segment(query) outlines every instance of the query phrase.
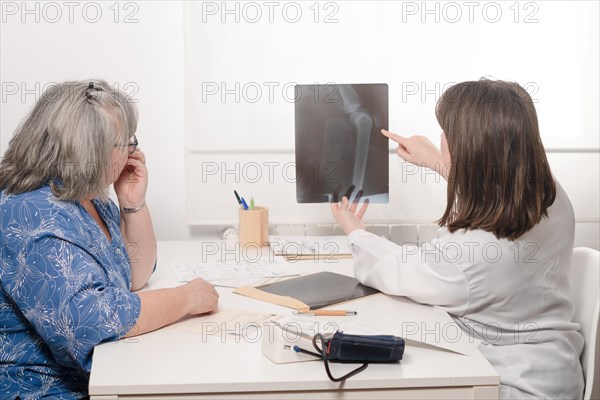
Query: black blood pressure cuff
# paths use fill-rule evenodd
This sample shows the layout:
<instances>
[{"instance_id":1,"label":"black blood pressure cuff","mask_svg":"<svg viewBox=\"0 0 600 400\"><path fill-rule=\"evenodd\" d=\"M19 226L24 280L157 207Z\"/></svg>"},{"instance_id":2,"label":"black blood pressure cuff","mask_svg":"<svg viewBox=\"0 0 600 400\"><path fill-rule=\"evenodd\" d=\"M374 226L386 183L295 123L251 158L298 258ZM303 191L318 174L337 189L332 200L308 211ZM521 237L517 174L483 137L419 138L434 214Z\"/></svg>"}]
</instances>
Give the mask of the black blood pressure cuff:
<instances>
[{"instance_id":1,"label":"black blood pressure cuff","mask_svg":"<svg viewBox=\"0 0 600 400\"><path fill-rule=\"evenodd\" d=\"M355 335L347 334L337 331L331 339L325 339L323 350L325 353L325 358L330 361L347 362L377 363L396 362L401 360L404 352L405 343L402 338L389 335Z\"/></svg>"},{"instance_id":2,"label":"black blood pressure cuff","mask_svg":"<svg viewBox=\"0 0 600 400\"><path fill-rule=\"evenodd\" d=\"M296 351L310 354L323 360L328 377L334 382L339 382L359 373L367 368L370 363L386 363L397 362L402 359L405 347L405 342L402 338L389 335L356 335L346 334L338 331L331 337L325 337L321 334L315 335L313 339L313 345L318 353L307 351L296 346L294 348ZM329 362L356 363L363 363L362 366L339 378L334 378L330 371Z\"/></svg>"}]
</instances>

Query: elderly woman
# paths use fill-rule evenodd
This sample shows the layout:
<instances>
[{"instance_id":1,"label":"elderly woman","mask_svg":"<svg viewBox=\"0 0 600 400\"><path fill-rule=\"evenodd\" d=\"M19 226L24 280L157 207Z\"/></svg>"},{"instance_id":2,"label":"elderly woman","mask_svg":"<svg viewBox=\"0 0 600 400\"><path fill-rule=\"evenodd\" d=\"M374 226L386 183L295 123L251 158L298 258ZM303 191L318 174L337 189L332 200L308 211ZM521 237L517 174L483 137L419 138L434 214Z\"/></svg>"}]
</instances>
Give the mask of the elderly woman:
<instances>
[{"instance_id":1,"label":"elderly woman","mask_svg":"<svg viewBox=\"0 0 600 400\"><path fill-rule=\"evenodd\" d=\"M169 324L186 315L206 313L217 309L218 294L210 284L198 279L176 288L133 293L145 285L156 265L156 242L148 206L145 201L148 175L144 153L136 146L137 108L127 97L103 81L59 83L46 91L14 135L0 165L0 399L33 398L72 399L86 397L93 350L100 343L145 333ZM117 196L119 208L107 196L111 183Z\"/></svg>"}]
</instances>

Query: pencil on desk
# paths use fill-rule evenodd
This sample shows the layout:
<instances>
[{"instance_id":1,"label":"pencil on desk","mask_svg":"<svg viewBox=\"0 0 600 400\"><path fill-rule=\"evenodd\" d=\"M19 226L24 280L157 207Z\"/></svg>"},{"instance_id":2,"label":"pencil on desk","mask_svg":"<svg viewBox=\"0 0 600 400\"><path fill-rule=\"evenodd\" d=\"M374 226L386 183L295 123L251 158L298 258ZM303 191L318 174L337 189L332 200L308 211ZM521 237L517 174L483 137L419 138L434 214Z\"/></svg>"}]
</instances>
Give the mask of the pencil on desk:
<instances>
[{"instance_id":1,"label":"pencil on desk","mask_svg":"<svg viewBox=\"0 0 600 400\"><path fill-rule=\"evenodd\" d=\"M304 311L295 311L292 313L296 315L309 316L350 316L357 315L357 311L341 310L308 310Z\"/></svg>"}]
</instances>

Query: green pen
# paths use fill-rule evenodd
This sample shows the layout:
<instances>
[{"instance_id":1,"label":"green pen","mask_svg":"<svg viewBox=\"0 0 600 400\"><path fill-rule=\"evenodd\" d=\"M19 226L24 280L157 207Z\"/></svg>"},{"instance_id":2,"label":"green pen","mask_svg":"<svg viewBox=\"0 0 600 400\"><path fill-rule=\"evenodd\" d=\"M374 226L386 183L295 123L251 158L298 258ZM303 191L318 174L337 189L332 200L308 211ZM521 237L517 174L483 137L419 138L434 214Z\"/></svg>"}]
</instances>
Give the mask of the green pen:
<instances>
[{"instance_id":1,"label":"green pen","mask_svg":"<svg viewBox=\"0 0 600 400\"><path fill-rule=\"evenodd\" d=\"M254 210L254 199L255 198L251 197L250 204L250 209L253 210Z\"/></svg>"}]
</instances>

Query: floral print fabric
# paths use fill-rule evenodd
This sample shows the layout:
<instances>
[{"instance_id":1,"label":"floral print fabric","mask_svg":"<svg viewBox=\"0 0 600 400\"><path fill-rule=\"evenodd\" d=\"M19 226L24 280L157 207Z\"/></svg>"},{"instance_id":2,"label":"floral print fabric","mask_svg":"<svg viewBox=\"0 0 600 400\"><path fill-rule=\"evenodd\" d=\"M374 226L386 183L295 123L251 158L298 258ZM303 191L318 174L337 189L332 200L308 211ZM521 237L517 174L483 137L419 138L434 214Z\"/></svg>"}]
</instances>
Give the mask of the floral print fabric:
<instances>
[{"instance_id":1,"label":"floral print fabric","mask_svg":"<svg viewBox=\"0 0 600 400\"><path fill-rule=\"evenodd\" d=\"M37 190L17 195L7 195L0 190L0 399L34 399L41 398L64 399L78 399L86 396L94 346L103 342L117 340L131 330L138 318L141 305L138 294L130 292L131 276L130 262L119 228L120 217L118 208L112 201L105 203L95 200L91 200L109 229L111 239L107 238L91 215L79 203L58 201L47 185Z\"/></svg>"}]
</instances>

